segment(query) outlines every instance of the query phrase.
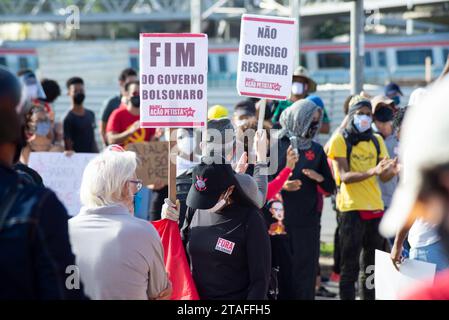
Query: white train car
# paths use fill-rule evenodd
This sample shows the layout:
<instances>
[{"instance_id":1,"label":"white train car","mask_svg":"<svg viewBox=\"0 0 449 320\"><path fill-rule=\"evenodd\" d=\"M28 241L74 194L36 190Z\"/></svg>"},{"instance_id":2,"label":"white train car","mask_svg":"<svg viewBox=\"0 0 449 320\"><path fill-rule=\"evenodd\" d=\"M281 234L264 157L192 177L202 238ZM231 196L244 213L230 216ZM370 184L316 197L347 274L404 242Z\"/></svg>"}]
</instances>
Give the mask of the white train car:
<instances>
[{"instance_id":1,"label":"white train car","mask_svg":"<svg viewBox=\"0 0 449 320\"><path fill-rule=\"evenodd\" d=\"M365 43L365 82L375 84L383 84L388 81L405 82L410 83L423 81L425 72L424 60L429 56L432 61L432 73L434 77L439 75L443 68L449 53L449 34L443 34L403 36L366 36ZM330 41L310 41L302 43L300 47L302 64L307 67L315 80L319 83L349 83L349 72L350 58L348 42ZM238 43L215 43L210 41L208 62L209 70L209 85L213 87L234 86L237 72ZM15 71L22 69L39 69L39 62L36 47L50 45L51 42L30 41L12 42L6 41L0 44L0 65L5 65ZM127 43L129 50L129 65L138 69L138 42L131 40L118 40Z\"/></svg>"}]
</instances>

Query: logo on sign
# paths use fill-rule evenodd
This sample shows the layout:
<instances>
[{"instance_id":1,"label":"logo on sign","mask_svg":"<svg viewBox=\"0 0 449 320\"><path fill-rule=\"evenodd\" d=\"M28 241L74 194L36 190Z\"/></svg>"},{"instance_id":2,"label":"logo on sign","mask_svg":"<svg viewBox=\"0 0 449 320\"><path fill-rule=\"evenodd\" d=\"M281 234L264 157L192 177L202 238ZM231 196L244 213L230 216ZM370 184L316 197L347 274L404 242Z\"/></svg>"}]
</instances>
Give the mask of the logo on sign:
<instances>
[{"instance_id":1,"label":"logo on sign","mask_svg":"<svg viewBox=\"0 0 449 320\"><path fill-rule=\"evenodd\" d=\"M186 108L165 108L160 105L150 105L149 108L149 115L152 116L179 116L194 117L196 110L190 107Z\"/></svg>"},{"instance_id":2,"label":"logo on sign","mask_svg":"<svg viewBox=\"0 0 449 320\"><path fill-rule=\"evenodd\" d=\"M278 83L269 82L257 81L251 78L245 78L245 86L249 88L267 89L271 89L276 91L280 91L281 85Z\"/></svg>"},{"instance_id":3,"label":"logo on sign","mask_svg":"<svg viewBox=\"0 0 449 320\"><path fill-rule=\"evenodd\" d=\"M218 238L218 240L215 249L216 250L229 254L232 254L235 244L234 242L229 241L222 238Z\"/></svg>"}]
</instances>

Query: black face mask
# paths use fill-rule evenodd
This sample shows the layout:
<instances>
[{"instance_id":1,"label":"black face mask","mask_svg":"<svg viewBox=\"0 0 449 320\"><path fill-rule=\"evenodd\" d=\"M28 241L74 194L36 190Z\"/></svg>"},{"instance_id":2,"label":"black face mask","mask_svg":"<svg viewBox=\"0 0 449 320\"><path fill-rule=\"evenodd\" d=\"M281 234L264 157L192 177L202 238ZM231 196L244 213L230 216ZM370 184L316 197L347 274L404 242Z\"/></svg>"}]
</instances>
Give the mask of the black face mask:
<instances>
[{"instance_id":1,"label":"black face mask","mask_svg":"<svg viewBox=\"0 0 449 320\"><path fill-rule=\"evenodd\" d=\"M305 135L305 138L309 139L314 137L316 134L319 128L319 121L313 121L310 125L310 126L308 130Z\"/></svg>"},{"instance_id":2,"label":"black face mask","mask_svg":"<svg viewBox=\"0 0 449 320\"><path fill-rule=\"evenodd\" d=\"M132 96L130 99L130 101L133 107L138 108L140 108L140 96L138 95L136 96Z\"/></svg>"},{"instance_id":3,"label":"black face mask","mask_svg":"<svg viewBox=\"0 0 449 320\"><path fill-rule=\"evenodd\" d=\"M77 105L81 105L85 99L85 94L83 93L77 93L73 98L73 102Z\"/></svg>"}]
</instances>

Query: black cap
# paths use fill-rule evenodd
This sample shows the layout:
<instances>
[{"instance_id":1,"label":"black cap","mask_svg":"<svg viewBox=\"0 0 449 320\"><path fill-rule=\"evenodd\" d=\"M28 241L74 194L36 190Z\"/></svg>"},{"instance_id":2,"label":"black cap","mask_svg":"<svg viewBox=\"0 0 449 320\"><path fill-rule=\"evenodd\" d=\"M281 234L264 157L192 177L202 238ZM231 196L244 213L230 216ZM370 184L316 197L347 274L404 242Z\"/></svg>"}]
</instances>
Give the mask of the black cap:
<instances>
[{"instance_id":1,"label":"black cap","mask_svg":"<svg viewBox=\"0 0 449 320\"><path fill-rule=\"evenodd\" d=\"M207 161L203 157L203 162L195 167L192 174L192 185L189 191L186 201L186 205L193 209L210 209L219 201L220 195L224 193L230 186L237 184L232 167L228 164L218 164L213 162Z\"/></svg>"},{"instance_id":2,"label":"black cap","mask_svg":"<svg viewBox=\"0 0 449 320\"><path fill-rule=\"evenodd\" d=\"M387 84L385 87L385 95L388 96L391 94L398 93L401 95L403 95L403 94L398 84L392 82L392 83Z\"/></svg>"},{"instance_id":3,"label":"black cap","mask_svg":"<svg viewBox=\"0 0 449 320\"><path fill-rule=\"evenodd\" d=\"M235 106L234 111L234 113L238 116L244 115L249 116L255 116L256 114L256 110L255 103L249 100L245 100L240 102Z\"/></svg>"},{"instance_id":4,"label":"black cap","mask_svg":"<svg viewBox=\"0 0 449 320\"><path fill-rule=\"evenodd\" d=\"M394 114L392 109L389 107L382 107L378 109L377 109L374 115L374 119L381 122L385 122L392 121L393 119Z\"/></svg>"}]
</instances>

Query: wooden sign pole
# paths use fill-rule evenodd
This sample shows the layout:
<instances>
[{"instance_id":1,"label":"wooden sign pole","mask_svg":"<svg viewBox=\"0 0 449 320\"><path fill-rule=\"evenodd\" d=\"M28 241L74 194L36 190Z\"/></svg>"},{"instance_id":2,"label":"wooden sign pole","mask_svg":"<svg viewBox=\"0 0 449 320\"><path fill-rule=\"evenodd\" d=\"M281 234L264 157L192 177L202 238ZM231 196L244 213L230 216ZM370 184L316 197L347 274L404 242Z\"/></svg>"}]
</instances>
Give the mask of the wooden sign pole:
<instances>
[{"instance_id":1,"label":"wooden sign pole","mask_svg":"<svg viewBox=\"0 0 449 320\"><path fill-rule=\"evenodd\" d=\"M266 108L267 100L263 99L259 101L259 107L258 122L257 129L260 133L263 128L263 124L264 124Z\"/></svg>"},{"instance_id":2,"label":"wooden sign pole","mask_svg":"<svg viewBox=\"0 0 449 320\"><path fill-rule=\"evenodd\" d=\"M176 146L177 128L169 128L170 132L169 151L169 160L168 181L168 185L169 197L170 201L174 204L176 203L176 180L177 172L176 174L177 164L177 154L175 146Z\"/></svg>"}]
</instances>

